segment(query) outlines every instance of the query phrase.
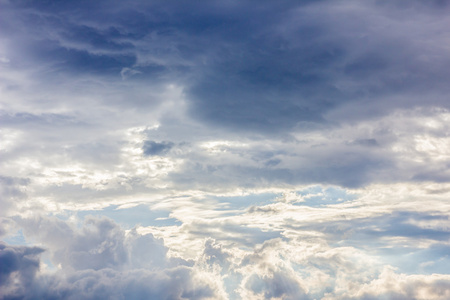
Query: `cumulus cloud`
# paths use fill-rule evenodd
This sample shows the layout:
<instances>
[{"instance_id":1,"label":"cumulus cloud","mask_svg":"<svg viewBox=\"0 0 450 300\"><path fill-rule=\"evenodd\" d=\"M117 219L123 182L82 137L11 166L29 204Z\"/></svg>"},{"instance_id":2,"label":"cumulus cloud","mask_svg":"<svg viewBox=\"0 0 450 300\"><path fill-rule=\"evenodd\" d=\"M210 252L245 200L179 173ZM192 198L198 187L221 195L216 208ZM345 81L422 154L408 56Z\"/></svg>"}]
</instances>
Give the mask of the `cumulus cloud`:
<instances>
[{"instance_id":1,"label":"cumulus cloud","mask_svg":"<svg viewBox=\"0 0 450 300\"><path fill-rule=\"evenodd\" d=\"M152 234L140 235L134 229L127 233L110 219L88 217L81 228L77 229L69 223L55 218L39 218L19 220L25 231L25 235L40 241L46 247L56 268L38 271L42 263L38 257L45 249L34 247L1 245L2 279L2 296L5 300L16 296L26 298L33 297L63 299L87 299L116 297L120 299L146 299L150 298L167 299L207 299L220 298L215 283L199 276L188 261L168 257L166 248L161 239L156 239Z\"/></svg>"},{"instance_id":2,"label":"cumulus cloud","mask_svg":"<svg viewBox=\"0 0 450 300\"><path fill-rule=\"evenodd\" d=\"M81 299L111 298L122 299L184 299L188 298L195 299L215 299L214 291L206 284L196 282L195 276L189 268L181 267L170 269L160 272L154 272L142 269L121 272L110 269L95 270L91 269L67 274L42 274L38 277L28 273L36 268L29 260L21 258L20 263L25 265L24 269L15 270L21 281L16 280L14 285L7 281L1 283L2 289L1 295L4 299L37 297L41 298L62 299Z\"/></svg>"},{"instance_id":3,"label":"cumulus cloud","mask_svg":"<svg viewBox=\"0 0 450 300\"><path fill-rule=\"evenodd\" d=\"M16 220L22 225L25 234L36 238L52 249L52 254L55 264L61 265L64 268L79 270L89 269L98 270L107 268L120 270L130 264L137 267L149 264L154 267L158 265L165 266L166 254L167 250L164 247L161 240L154 239L152 235L144 236L138 236L133 230L126 236L124 230L109 219L101 218L87 217L81 230L76 230L65 221L55 218L46 218L41 216L36 218L22 219ZM147 254L145 256L148 262L142 261L143 252Z\"/></svg>"},{"instance_id":4,"label":"cumulus cloud","mask_svg":"<svg viewBox=\"0 0 450 300\"><path fill-rule=\"evenodd\" d=\"M371 198L355 198L338 189L311 187L301 191L291 192L284 202L276 198L269 204L259 203L237 213L234 206L215 207L212 203L205 202L196 209L188 210L191 205L195 207L195 199L182 206L171 201L173 216L181 221L181 226L135 228L126 231L110 219L87 216L81 225L71 219L41 216L16 219L28 240L36 241L46 249L21 246L9 246L33 258L33 267L27 288L17 285L5 295L25 296L30 292L46 297L87 298L116 296L120 298L134 297L140 298L157 297L163 299L201 298L230 299L366 299L381 297L391 297L425 299L443 299L447 298L449 278L443 266L448 266L447 251L448 223L444 214L446 194L430 194L433 205L424 210L419 197L412 192L407 203L400 199L376 202L384 197L375 191ZM53 266L37 258L39 254L47 256ZM419 274L424 271L444 273L433 275ZM22 277L20 269L16 268L10 272ZM399 212L406 203L409 211ZM401 260L397 256L403 253L405 258ZM419 193L424 188L415 188ZM386 195L396 195L390 191Z\"/></svg>"}]
</instances>

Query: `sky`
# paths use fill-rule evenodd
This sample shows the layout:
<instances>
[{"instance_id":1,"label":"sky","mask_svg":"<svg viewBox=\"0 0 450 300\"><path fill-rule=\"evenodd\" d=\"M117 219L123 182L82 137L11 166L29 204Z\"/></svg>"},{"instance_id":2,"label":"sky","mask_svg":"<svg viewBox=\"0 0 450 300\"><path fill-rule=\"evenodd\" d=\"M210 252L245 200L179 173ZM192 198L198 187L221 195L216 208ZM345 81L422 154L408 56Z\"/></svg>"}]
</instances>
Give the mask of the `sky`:
<instances>
[{"instance_id":1,"label":"sky","mask_svg":"<svg viewBox=\"0 0 450 300\"><path fill-rule=\"evenodd\" d=\"M450 2L443 0L374 0L258 1L86 0L48 1L0 0L0 299L327 299L450 299L450 30Z\"/></svg>"}]
</instances>

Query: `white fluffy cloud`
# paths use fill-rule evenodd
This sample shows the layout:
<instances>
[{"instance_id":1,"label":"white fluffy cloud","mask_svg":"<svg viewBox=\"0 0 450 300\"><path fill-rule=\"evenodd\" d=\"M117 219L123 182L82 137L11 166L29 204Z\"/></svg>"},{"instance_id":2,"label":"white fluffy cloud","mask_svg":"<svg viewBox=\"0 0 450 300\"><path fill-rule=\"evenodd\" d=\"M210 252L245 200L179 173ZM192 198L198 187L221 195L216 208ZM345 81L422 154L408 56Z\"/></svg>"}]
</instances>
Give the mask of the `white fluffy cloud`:
<instances>
[{"instance_id":1,"label":"white fluffy cloud","mask_svg":"<svg viewBox=\"0 0 450 300\"><path fill-rule=\"evenodd\" d=\"M231 234L236 231L228 226L208 225L219 230L210 234L218 239L201 238L197 229L179 228L179 233L166 235L166 239L179 239L181 235L188 235L201 240L196 257L191 259L182 259L183 249L169 249L162 240L149 233L138 233L144 229L125 231L110 219L87 217L82 226L78 226L71 221L64 221L54 218L45 217L17 220L24 229L25 236L42 246L36 247L2 245L0 253L2 268L2 294L4 298L37 296L43 298L67 299L86 298L146 299L150 298L167 299L316 299L370 299L374 298L425 299L447 299L449 291L450 276L443 274L406 274L386 263L380 254L385 246L380 247L354 244L350 245L353 235L361 234L352 228L360 225L363 232L368 226L359 218L346 218L355 224L351 228L343 226L336 229L336 225L300 229L302 224L317 224L316 221L306 220L294 222L298 227L275 224L277 228L285 228L283 236L249 244L242 238L238 240L223 237L225 233ZM337 241L332 236L337 230L348 236ZM265 219L268 211L261 208L260 219ZM402 246L386 243L398 251L402 251ZM378 223L366 218L372 227ZM417 251L410 245L406 252ZM285 211L274 212L279 215L285 215ZM428 247L414 245L422 250ZM318 210L309 212L317 216ZM53 265L48 265L48 256ZM250 220L248 226L254 223Z\"/></svg>"}]
</instances>

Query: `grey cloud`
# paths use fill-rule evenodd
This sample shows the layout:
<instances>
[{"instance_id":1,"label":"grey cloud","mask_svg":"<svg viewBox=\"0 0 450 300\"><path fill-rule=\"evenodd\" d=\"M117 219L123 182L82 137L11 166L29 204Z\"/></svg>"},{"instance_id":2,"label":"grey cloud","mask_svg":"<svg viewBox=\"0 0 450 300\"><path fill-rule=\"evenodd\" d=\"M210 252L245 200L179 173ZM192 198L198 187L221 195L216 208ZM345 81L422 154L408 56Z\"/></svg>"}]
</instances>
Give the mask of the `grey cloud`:
<instances>
[{"instance_id":1,"label":"grey cloud","mask_svg":"<svg viewBox=\"0 0 450 300\"><path fill-rule=\"evenodd\" d=\"M36 247L14 246L10 246L0 242L0 297L3 299L18 299L30 291L27 290L34 285L34 278L39 269L40 263L39 256L44 250L40 248Z\"/></svg>"},{"instance_id":2,"label":"grey cloud","mask_svg":"<svg viewBox=\"0 0 450 300\"><path fill-rule=\"evenodd\" d=\"M278 165L281 161L280 159L272 159L268 160L265 164L266 166L271 167Z\"/></svg>"},{"instance_id":3,"label":"grey cloud","mask_svg":"<svg viewBox=\"0 0 450 300\"><path fill-rule=\"evenodd\" d=\"M275 214L280 212L274 207L261 207L253 205L248 208L248 213L253 214L253 213L262 214Z\"/></svg>"},{"instance_id":4,"label":"grey cloud","mask_svg":"<svg viewBox=\"0 0 450 300\"><path fill-rule=\"evenodd\" d=\"M73 159L77 161L83 161L84 163L99 164L111 166L120 163L120 143L116 142L112 142L106 141L107 142L95 141L97 142L85 143L81 143L70 147L66 147L65 152Z\"/></svg>"},{"instance_id":5,"label":"grey cloud","mask_svg":"<svg viewBox=\"0 0 450 300\"><path fill-rule=\"evenodd\" d=\"M72 227L66 222L58 218L54 217L45 217L37 215L31 218L14 217L15 221L23 228L25 236L31 236L37 239L46 245L54 249L63 248L70 243L74 235L74 231Z\"/></svg>"},{"instance_id":6,"label":"grey cloud","mask_svg":"<svg viewBox=\"0 0 450 300\"><path fill-rule=\"evenodd\" d=\"M447 117L438 118L449 106L448 18L449 6L442 1L257 1L210 1L204 4L187 1L3 1L0 20L1 59L2 126L9 130L9 148L2 153L0 235L7 235L15 225L21 226L26 237L44 247L53 264L63 269L50 274L38 271L40 248L2 246L3 298L93 299L113 297L145 299L220 298L216 285L224 285L230 296L247 292L260 298L323 298L327 295L345 298L418 298L419 288L436 290L435 298L445 298L449 279L382 276L377 266L367 266L374 253L397 260L405 272L446 272L449 230L418 225L444 222L447 216L400 212L370 218L330 221L306 224L287 218L283 228L274 226L288 201L279 206L251 206L247 211L250 218L267 217L269 226L237 222L252 200L244 197L230 204L218 199L223 219L196 219L179 227L187 239L207 239L197 261L171 258L171 252L162 239L133 230L126 231L109 219L88 217L80 227L55 217L40 216L37 207L73 207L83 210L85 204L120 205L137 200L172 206L178 196L194 197L210 192L227 194L316 183L355 187L389 182L422 181L448 182ZM308 209L333 208L336 198L294 203ZM392 247L391 239L435 243L428 248ZM425 264L407 269L397 253ZM410 114L403 125L392 122L405 108ZM396 290L384 284L390 277L405 283ZM419 122L425 117L437 120L427 128ZM303 230L319 235L312 245ZM134 226L138 220L130 213L125 222ZM221 278L214 284L209 273L197 274L208 270ZM315 291L313 278L325 279ZM350 282L360 290L346 294ZM385 292L370 290L371 286L386 286ZM177 207L161 216L176 217ZM208 148L208 141L226 145ZM176 231L178 223L168 222L170 229ZM299 243L289 236L299 234ZM424 140L415 146L415 138Z\"/></svg>"},{"instance_id":7,"label":"grey cloud","mask_svg":"<svg viewBox=\"0 0 450 300\"><path fill-rule=\"evenodd\" d=\"M229 260L233 256L223 250L220 244L216 243L216 241L210 238L206 240L203 252L203 255L208 265L217 264L222 269L222 273L226 273L231 265Z\"/></svg>"},{"instance_id":8,"label":"grey cloud","mask_svg":"<svg viewBox=\"0 0 450 300\"><path fill-rule=\"evenodd\" d=\"M192 116L212 125L229 127L235 130L268 133L307 127L309 123L326 123L328 114L339 107L361 106L359 115L346 113L341 118L359 119L387 113L393 109L423 105L423 96L428 99L427 105L448 106L443 96L447 94L447 70L450 63L443 48L439 46L445 37L437 32L435 27L443 28L448 21L432 3L426 5L417 1L410 4L384 5L375 1L339 3L330 1L269 3L255 5L248 2L229 4L213 2L203 5L189 5L193 15L185 14L186 3L156 2L148 3L131 2L125 7L117 1L107 9L104 2L76 4L85 14L72 12L73 3L52 5L37 5L25 11L20 4L8 3L5 23L21 22L23 28L40 21L39 27L47 28L54 34L46 36L42 29L36 32L41 41L29 41L35 59L64 62L57 68L72 72L97 72L119 76L122 70L132 69L153 82L179 82L184 85ZM8 31L13 37L14 26L8 26ZM131 105L142 106L140 102L130 101ZM11 20L17 15L21 16L16 22ZM440 20L434 26L430 20ZM57 23L59 30L51 30ZM363 111L364 106L372 112Z\"/></svg>"},{"instance_id":9,"label":"grey cloud","mask_svg":"<svg viewBox=\"0 0 450 300\"><path fill-rule=\"evenodd\" d=\"M335 127L324 130L313 130L307 133L298 133L290 140L267 136L263 139L238 137L230 139L235 145L219 146L211 150L206 150L199 147L183 156L185 160L176 171L169 174L169 178L178 186L218 187L223 185L248 187L284 184L306 184L323 183L354 187L362 186L372 183L381 183L411 181L421 181L446 182L449 176L445 151L448 140L442 133L449 130L443 118L447 115L445 110L418 109L394 113L378 121L370 120L350 126Z\"/></svg>"},{"instance_id":10,"label":"grey cloud","mask_svg":"<svg viewBox=\"0 0 450 300\"><path fill-rule=\"evenodd\" d=\"M282 271L278 271L280 272L275 272L269 276L265 276L261 277L257 275L252 275L246 283L246 287L251 290L256 294L260 294L266 299L276 299L280 298L288 300L299 299L303 299L305 300L310 298L300 286L299 283L294 280L287 275Z\"/></svg>"},{"instance_id":11,"label":"grey cloud","mask_svg":"<svg viewBox=\"0 0 450 300\"><path fill-rule=\"evenodd\" d=\"M31 126L36 127L36 126L43 127L52 127L57 126L59 127L64 126L85 125L75 118L73 116L61 114L48 114L46 113L39 115L34 114L26 112L10 114L4 111L0 111L1 122L3 126L8 127L12 127L27 128Z\"/></svg>"},{"instance_id":12,"label":"grey cloud","mask_svg":"<svg viewBox=\"0 0 450 300\"><path fill-rule=\"evenodd\" d=\"M30 178L23 178L4 176L0 175L0 205L1 209L0 216L0 237L1 237L9 233L14 227L15 223L10 217L14 212L18 203L28 198L27 188L30 183Z\"/></svg>"},{"instance_id":13,"label":"grey cloud","mask_svg":"<svg viewBox=\"0 0 450 300\"><path fill-rule=\"evenodd\" d=\"M251 248L253 245L262 243L267 240L271 240L280 237L280 231L264 231L260 228L256 228L243 224L238 224L231 221L205 222L201 221L197 221L184 225L185 230L191 234L200 238L212 238L219 242L231 242L244 245ZM207 245L209 249L208 242Z\"/></svg>"},{"instance_id":14,"label":"grey cloud","mask_svg":"<svg viewBox=\"0 0 450 300\"><path fill-rule=\"evenodd\" d=\"M93 219L87 219L82 231L79 235L75 235L69 245L56 251L55 257L67 267L72 267L79 270L88 269L92 269L97 270L107 268L116 268L121 266L126 263L128 259L126 249L124 243L124 233L117 225L106 219L101 220Z\"/></svg>"},{"instance_id":15,"label":"grey cloud","mask_svg":"<svg viewBox=\"0 0 450 300\"><path fill-rule=\"evenodd\" d=\"M432 214L410 211L397 211L390 214L384 214L376 217L356 219L345 221L337 221L323 222L320 224L309 224L303 227L305 229L314 229L329 235L329 237L337 240L344 239L351 243L354 236L359 242L364 238L360 235L365 235L364 239L368 241L370 240L375 242L375 239L386 237L399 237L422 238L431 239L437 241L446 241L450 236L450 232L444 228L422 228L412 222L429 221L447 221L447 216L436 214Z\"/></svg>"},{"instance_id":16,"label":"grey cloud","mask_svg":"<svg viewBox=\"0 0 450 300\"><path fill-rule=\"evenodd\" d=\"M144 154L149 156L156 155L163 155L167 153L170 149L174 147L174 143L165 141L161 142L149 141L144 141L143 150Z\"/></svg>"},{"instance_id":17,"label":"grey cloud","mask_svg":"<svg viewBox=\"0 0 450 300\"><path fill-rule=\"evenodd\" d=\"M153 235L149 234L145 235L140 235L133 229L127 237L126 242L128 248L130 263L133 268L143 268L147 269L162 268L166 267L169 263L166 259L168 248L164 246L162 239L156 239ZM187 264L187 262L179 261Z\"/></svg>"},{"instance_id":18,"label":"grey cloud","mask_svg":"<svg viewBox=\"0 0 450 300\"><path fill-rule=\"evenodd\" d=\"M26 193L24 190L29 184L31 179L27 178L20 178L14 177L0 176L1 190L1 195L3 199L8 198L22 198L26 197Z\"/></svg>"},{"instance_id":19,"label":"grey cloud","mask_svg":"<svg viewBox=\"0 0 450 300\"><path fill-rule=\"evenodd\" d=\"M1 250L1 259L8 260L8 266L3 265L2 271L9 272L14 272L15 285L11 284L8 280L0 282L2 299L30 299L34 298L47 299L163 299L201 299L215 297L214 290L204 283L197 281L193 278L191 269L184 267L169 269L159 272L153 272L140 269L129 271L116 271L111 269L91 270L93 269L71 273L61 274L61 272L36 276L36 271L40 261L25 257L35 254L34 248L28 248L17 255L7 248Z\"/></svg>"},{"instance_id":20,"label":"grey cloud","mask_svg":"<svg viewBox=\"0 0 450 300\"><path fill-rule=\"evenodd\" d=\"M368 228L364 230L369 234L375 236L381 235L386 236L400 236L432 239L438 241L444 241L450 239L450 232L444 228L441 229L437 228L422 228L409 222L414 221L443 221L448 220L448 217L444 215L431 215L426 213L402 211L397 211L391 215L387 215L376 218L372 220L365 220L371 223L376 221L378 227L377 231L372 231Z\"/></svg>"},{"instance_id":21,"label":"grey cloud","mask_svg":"<svg viewBox=\"0 0 450 300\"><path fill-rule=\"evenodd\" d=\"M349 145L357 145L371 147L375 147L379 146L377 140L372 138L373 139L357 139L353 141L348 142Z\"/></svg>"},{"instance_id":22,"label":"grey cloud","mask_svg":"<svg viewBox=\"0 0 450 300\"><path fill-rule=\"evenodd\" d=\"M14 232L15 226L16 225L14 221L10 218L8 218L0 217L0 238L12 232Z\"/></svg>"},{"instance_id":23,"label":"grey cloud","mask_svg":"<svg viewBox=\"0 0 450 300\"><path fill-rule=\"evenodd\" d=\"M152 235L140 237L134 231L126 238L123 230L115 223L111 220L106 218L96 218L87 216L85 220L84 225L81 230L75 230L65 222L56 218L36 217L32 219L16 219L23 226L25 235L37 238L52 249L53 258L56 263L60 264L65 268L72 268L76 270L92 269L97 270L106 268L117 269L121 269L129 265L151 265L164 264L166 260L165 255L166 251L160 240L155 240ZM148 251L146 256L142 251ZM143 256L148 260L143 262Z\"/></svg>"},{"instance_id":24,"label":"grey cloud","mask_svg":"<svg viewBox=\"0 0 450 300\"><path fill-rule=\"evenodd\" d=\"M2 207L2 213L0 213L0 216L6 216L15 206L18 201L22 200L27 198L27 194L26 189L30 181L28 178L20 178L14 177L0 176L0 203Z\"/></svg>"},{"instance_id":25,"label":"grey cloud","mask_svg":"<svg viewBox=\"0 0 450 300\"><path fill-rule=\"evenodd\" d=\"M361 186L374 180L384 180L388 178L377 178L377 171L389 169L392 159L383 152L374 153L335 147L331 144L312 149L303 150L298 154L293 153L284 156L282 160L270 160L258 166L246 162L238 163L232 160L227 164L220 161L202 160L198 159L187 162L176 172L170 174L170 179L179 186L201 186L205 188L220 186L224 184L232 186L236 185L248 188L263 185L294 184L309 184L318 182L353 187Z\"/></svg>"},{"instance_id":26,"label":"grey cloud","mask_svg":"<svg viewBox=\"0 0 450 300\"><path fill-rule=\"evenodd\" d=\"M189 91L194 114L210 123L242 130L271 131L288 130L305 122L325 122L324 115L342 105L350 106L356 103L369 103L373 114L385 114L396 108L422 104L422 97L401 95L414 92L424 96L435 90L440 94L441 100L434 97L433 104L447 107L442 97L448 91L442 79L448 77L447 72L441 66L425 63L419 58L433 54L433 59L448 67L449 61L440 48L425 50L415 43L417 38L425 38L432 43L443 38L434 32L433 27L421 27L423 31L414 33L395 17L403 17L404 10L401 6L385 8L374 2L351 2L344 5L328 2L319 2L311 5L284 8L272 7L271 17L266 18L264 9L255 18L264 19L265 23L258 29L248 26L251 42L247 43L237 40L227 40L232 44L223 56L210 65L205 77L199 79ZM412 5L409 9L419 23L433 18L437 11L424 11L421 6ZM394 30L377 29L371 26L383 18ZM351 119L368 117L368 112L357 115L346 115ZM399 96L398 100L387 102L381 99ZM425 37L427 31L432 35Z\"/></svg>"},{"instance_id":27,"label":"grey cloud","mask_svg":"<svg viewBox=\"0 0 450 300\"><path fill-rule=\"evenodd\" d=\"M418 170L415 172L417 173L412 176L412 180L415 181L422 181L442 182L442 183L450 181L450 175L449 168L450 164L446 163L445 165L432 165L425 169ZM431 167L432 169L430 170L426 170Z\"/></svg>"},{"instance_id":28,"label":"grey cloud","mask_svg":"<svg viewBox=\"0 0 450 300\"><path fill-rule=\"evenodd\" d=\"M358 218L350 220L333 221L300 225L288 225L286 226L304 230L313 230L325 235L328 242L332 244L336 243L342 246L348 246L363 249L367 247L379 255L383 262L399 268L404 272L419 273L426 271L445 274L450 265L450 261L447 256L449 250L445 242L450 238L450 233L445 225L448 220L447 216L439 214L431 214L409 211L397 211L392 213L369 218ZM419 246L419 241L429 241L429 246ZM397 245L396 241L401 242L401 247ZM430 263L426 266L420 265Z\"/></svg>"},{"instance_id":29,"label":"grey cloud","mask_svg":"<svg viewBox=\"0 0 450 300\"><path fill-rule=\"evenodd\" d=\"M214 291L206 285L195 281L192 277L191 270L185 267L181 267L158 272L153 272L142 270L137 270L126 272L122 272L106 269L97 271L89 270L72 274L65 280L55 277L52 283L44 293L44 297L54 297L54 299L104 299L113 297L119 299L202 299L214 296Z\"/></svg>"}]
</instances>

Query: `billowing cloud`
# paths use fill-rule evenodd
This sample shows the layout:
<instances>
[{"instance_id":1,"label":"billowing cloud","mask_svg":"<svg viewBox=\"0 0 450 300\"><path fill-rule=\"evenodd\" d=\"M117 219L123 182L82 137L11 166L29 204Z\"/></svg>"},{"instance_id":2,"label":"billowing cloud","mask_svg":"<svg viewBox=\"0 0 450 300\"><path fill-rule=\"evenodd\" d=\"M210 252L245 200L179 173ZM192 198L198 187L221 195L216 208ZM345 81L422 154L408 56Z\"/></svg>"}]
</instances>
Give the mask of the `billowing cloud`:
<instances>
[{"instance_id":1,"label":"billowing cloud","mask_svg":"<svg viewBox=\"0 0 450 300\"><path fill-rule=\"evenodd\" d=\"M283 211L273 213L260 212L258 218L241 216L248 221L248 226L256 225L253 220L259 219L269 232L272 225L284 229L283 238L270 238L263 242L248 243L242 240L223 239L223 233L234 234L234 230L225 225L218 231L209 233L215 238L202 239L198 250L200 255L192 259L182 259L176 247L167 247L162 239L150 233L140 233L143 228L124 231L110 219L87 217L83 226L77 228L72 222L45 217L18 220L24 228L25 235L39 241L45 248L3 245L1 250L3 297L28 297L33 294L43 298L80 298L111 297L115 294L119 299L132 297L140 299L155 297L162 299L225 299L229 298L262 299L312 299L316 298L333 299L361 299L385 297L397 297L401 299L444 299L448 297L450 277L444 274L422 275L411 275L396 271L411 264L406 260L395 268L379 258L386 246L379 246L378 254L373 252L378 247L365 240L364 245L351 244L352 236L361 235L353 229L360 227L362 231L375 226L379 220L355 218L351 227L338 224L324 225L319 228L304 228L300 230L289 227L289 206L285 206ZM327 213L330 219L342 219L339 212L323 208L311 210L305 219L295 223L314 224L318 213ZM384 240L395 251L407 251L410 256L415 247L423 252L427 247L412 244L404 250L393 241ZM177 235L198 235L198 229L180 227ZM45 254L50 254L53 267L38 257ZM381 242L384 237L390 238L381 232L371 238ZM335 242L336 230L347 235ZM399 228L391 232L396 235L406 231ZM441 256L445 259L446 250L441 250ZM423 265L431 266L428 260ZM437 258L436 254L426 258ZM440 263L449 264L441 259Z\"/></svg>"},{"instance_id":2,"label":"billowing cloud","mask_svg":"<svg viewBox=\"0 0 450 300\"><path fill-rule=\"evenodd\" d=\"M210 1L202 4L189 1L87 1L29 2L0 0L0 228L1 298L90 299L107 298L132 299L449 299L449 225L450 139L448 29L450 7L443 1L269 1Z\"/></svg>"},{"instance_id":3,"label":"billowing cloud","mask_svg":"<svg viewBox=\"0 0 450 300\"><path fill-rule=\"evenodd\" d=\"M109 219L87 218L83 227L77 230L62 220L41 217L37 219L21 220L26 235L35 237L46 246L56 268L42 270L43 264L38 257L45 249L34 247L2 245L0 250L2 269L1 296L7 299L15 297L28 298L32 297L62 299L97 298L106 298L117 297L121 299L146 299L150 298L167 299L177 299L186 298L207 299L220 298L216 291L215 283L200 278L192 268L192 263L181 259L169 259L166 248L161 239L156 239L150 234L140 235L134 230L126 233L116 224ZM38 272L40 267L42 272Z\"/></svg>"}]
</instances>

